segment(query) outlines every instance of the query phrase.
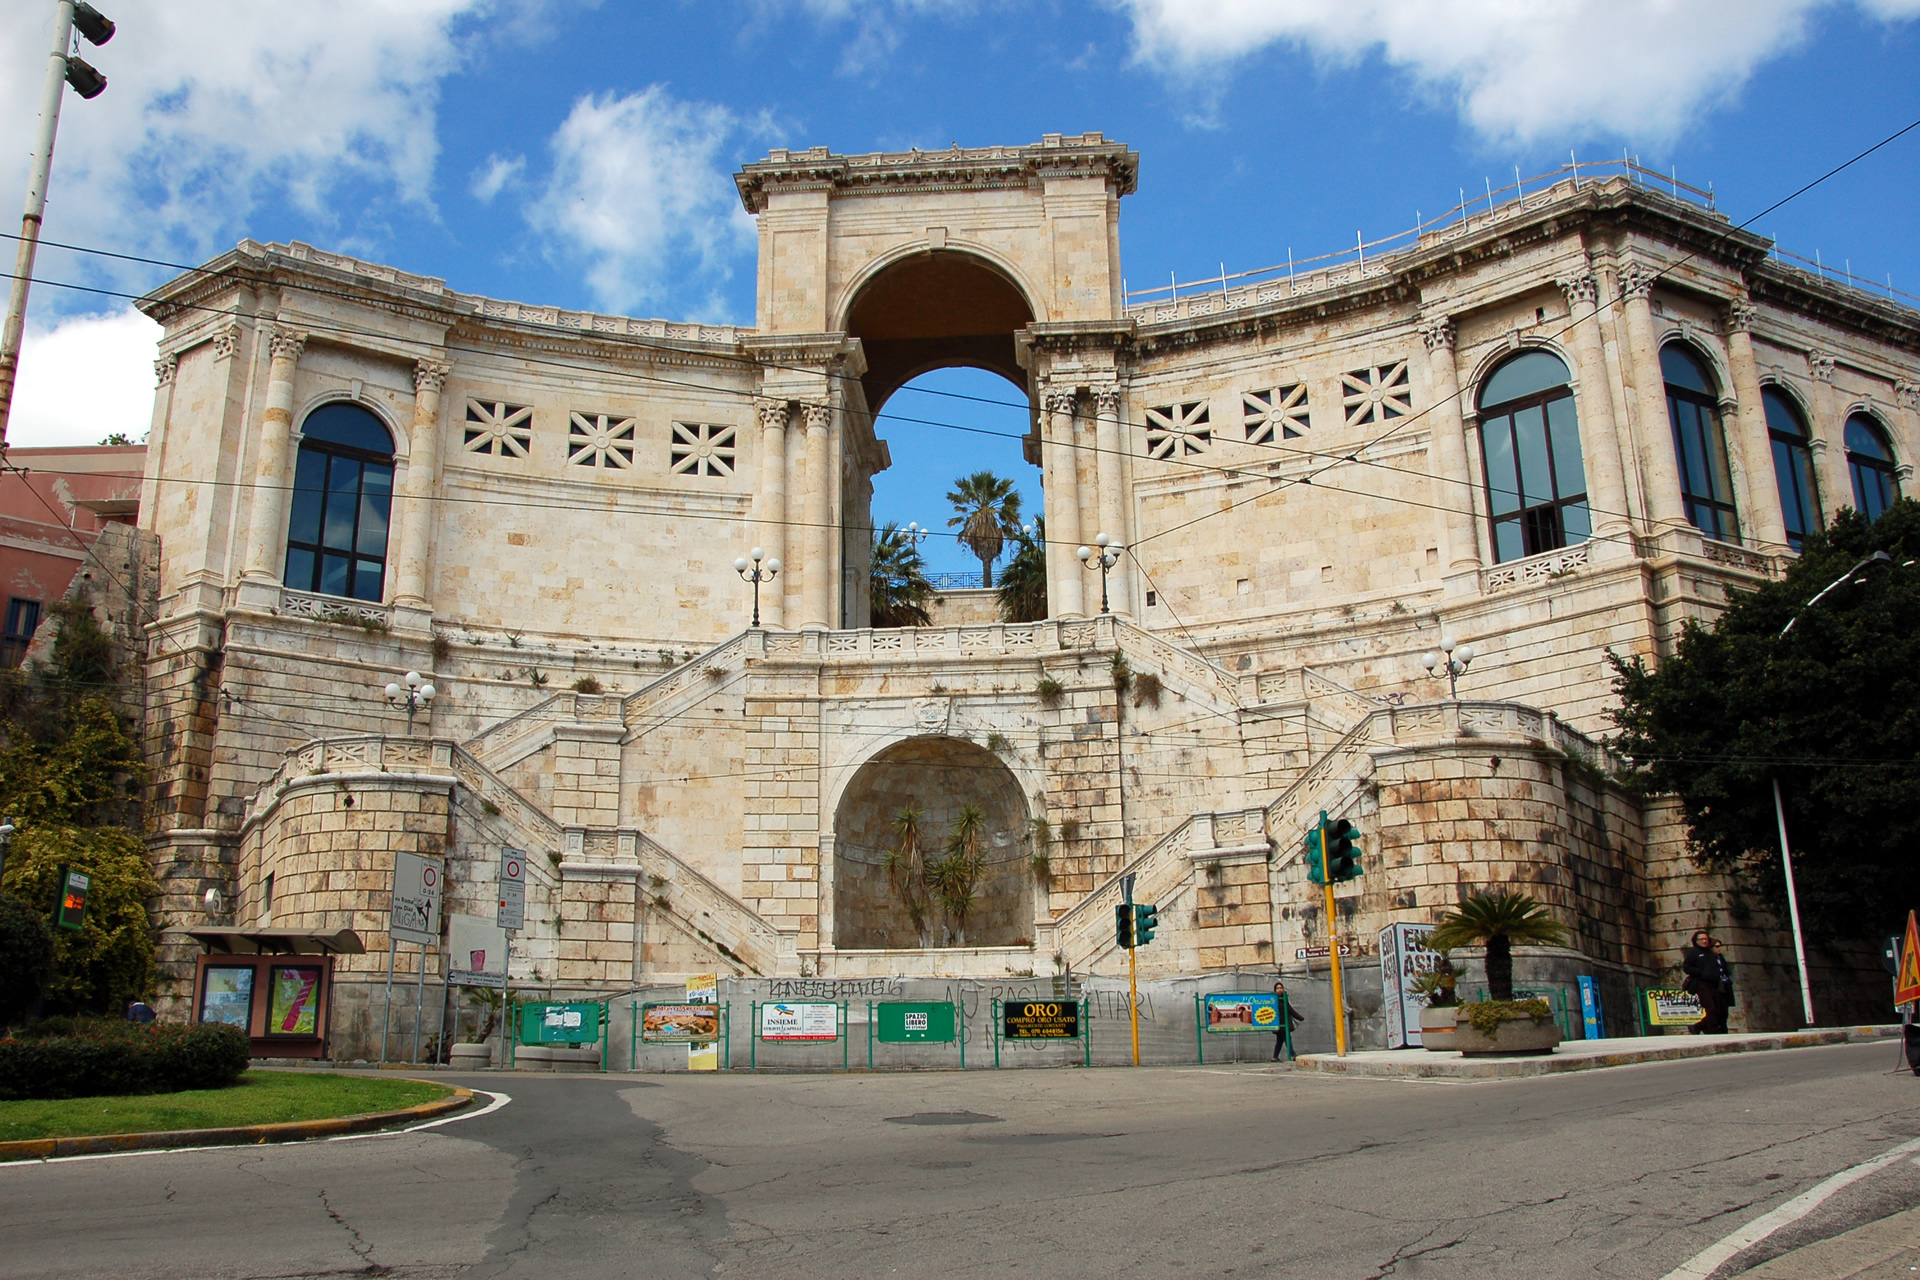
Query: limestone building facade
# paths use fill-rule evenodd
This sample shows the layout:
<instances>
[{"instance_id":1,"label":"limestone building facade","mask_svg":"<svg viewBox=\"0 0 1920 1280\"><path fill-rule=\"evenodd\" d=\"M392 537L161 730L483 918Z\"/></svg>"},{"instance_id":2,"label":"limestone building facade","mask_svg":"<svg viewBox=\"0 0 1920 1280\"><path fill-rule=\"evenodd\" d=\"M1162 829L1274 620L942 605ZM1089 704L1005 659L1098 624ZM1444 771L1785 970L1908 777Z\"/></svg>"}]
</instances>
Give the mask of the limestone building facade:
<instances>
[{"instance_id":1,"label":"limestone building facade","mask_svg":"<svg viewBox=\"0 0 1920 1280\"><path fill-rule=\"evenodd\" d=\"M142 302L165 327L140 520L163 550L148 666L156 856L172 922L204 924L203 889L222 887L235 924L358 929L379 971L393 851L445 856L451 908L490 915L500 848L528 850L533 881L516 978L606 992L698 971L831 976L1112 972L1112 908L1126 872L1167 923L1141 962L1161 974L1286 969L1329 931L1299 857L1303 833L1326 809L1366 832L1366 876L1341 888L1341 933L1364 945L1391 920L1429 921L1473 886L1525 886L1575 931L1571 947L1533 957L1543 973L1599 972L1621 993L1655 979L1702 920L1735 937L1737 959L1786 983L1777 932L1687 865L1671 807L1621 790L1604 747L1608 652L1653 655L1737 590L1780 572L1805 527L1908 488L1920 431L1920 313L1787 265L1703 202L1623 175L1581 173L1428 229L1391 254L1138 301L1124 297L1118 214L1140 168L1128 148L1091 133L1008 147L862 156L777 150L736 176L760 235L754 327L612 317L457 293L441 281L299 245L242 244ZM880 631L865 626L872 480L890 464L873 417L913 376L956 363L998 371L1027 394L1048 522L1049 619ZM964 807L975 813L982 869L969 912L916 914L897 880L900 810L937 851ZM1446 634L1480 649L1456 700L1418 665ZM404 670L427 672L440 695L411 726L380 690ZM753 546L783 564L758 605L732 563ZM1106 586L1073 553L1101 532L1127 549ZM1789 1001L1762 993L1746 1004L1755 1025L1789 1020Z\"/></svg>"}]
</instances>

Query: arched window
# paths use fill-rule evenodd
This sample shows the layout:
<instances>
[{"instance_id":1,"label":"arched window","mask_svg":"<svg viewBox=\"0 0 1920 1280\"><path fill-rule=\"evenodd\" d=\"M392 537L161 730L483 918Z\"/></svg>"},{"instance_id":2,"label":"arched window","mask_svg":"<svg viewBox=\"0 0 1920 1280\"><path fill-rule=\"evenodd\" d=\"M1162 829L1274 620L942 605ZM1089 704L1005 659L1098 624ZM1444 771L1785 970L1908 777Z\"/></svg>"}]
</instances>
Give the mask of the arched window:
<instances>
[{"instance_id":1,"label":"arched window","mask_svg":"<svg viewBox=\"0 0 1920 1280\"><path fill-rule=\"evenodd\" d=\"M1806 535L1820 528L1822 523L1807 428L1798 410L1784 392L1769 385L1761 390L1788 543L1796 550L1802 550Z\"/></svg>"},{"instance_id":2,"label":"arched window","mask_svg":"<svg viewBox=\"0 0 1920 1280\"><path fill-rule=\"evenodd\" d=\"M1551 353L1536 350L1521 354L1501 364L1485 382L1479 397L1482 450L1495 561L1507 561L1584 542L1591 535L1591 517L1587 504L1579 433L1567 367Z\"/></svg>"},{"instance_id":3,"label":"arched window","mask_svg":"<svg viewBox=\"0 0 1920 1280\"><path fill-rule=\"evenodd\" d=\"M376 601L382 600L394 471L392 440L386 428L371 412L350 404L333 402L311 412L303 424L289 523L285 584L291 588L337 596Z\"/></svg>"},{"instance_id":4,"label":"arched window","mask_svg":"<svg viewBox=\"0 0 1920 1280\"><path fill-rule=\"evenodd\" d=\"M1683 501L1689 521L1710 537L1725 541L1738 541L1739 530L1723 428L1714 384L1703 363L1681 345L1668 345L1661 350L1661 363L1680 474Z\"/></svg>"},{"instance_id":5,"label":"arched window","mask_svg":"<svg viewBox=\"0 0 1920 1280\"><path fill-rule=\"evenodd\" d=\"M1845 428L1845 443L1856 509L1870 520L1877 519L1899 496L1894 460L1884 432L1872 418L1862 412L1848 417Z\"/></svg>"}]
</instances>

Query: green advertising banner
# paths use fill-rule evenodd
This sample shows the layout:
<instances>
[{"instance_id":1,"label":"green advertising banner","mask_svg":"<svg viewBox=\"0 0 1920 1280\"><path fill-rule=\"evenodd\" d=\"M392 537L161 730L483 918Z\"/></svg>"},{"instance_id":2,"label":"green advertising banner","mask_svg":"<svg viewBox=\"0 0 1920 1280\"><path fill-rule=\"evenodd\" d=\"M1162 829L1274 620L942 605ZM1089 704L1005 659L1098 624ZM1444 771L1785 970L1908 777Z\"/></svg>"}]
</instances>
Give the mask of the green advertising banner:
<instances>
[{"instance_id":1,"label":"green advertising banner","mask_svg":"<svg viewBox=\"0 0 1920 1280\"><path fill-rule=\"evenodd\" d=\"M881 1043L952 1042L956 1039L955 1006L950 1002L881 1002L876 1007L876 1037Z\"/></svg>"},{"instance_id":2,"label":"green advertising banner","mask_svg":"<svg viewBox=\"0 0 1920 1280\"><path fill-rule=\"evenodd\" d=\"M520 1043L530 1045L567 1044L593 1044L599 1041L602 1007L596 1003L561 1003L533 1004L521 1005L521 1022Z\"/></svg>"}]
</instances>

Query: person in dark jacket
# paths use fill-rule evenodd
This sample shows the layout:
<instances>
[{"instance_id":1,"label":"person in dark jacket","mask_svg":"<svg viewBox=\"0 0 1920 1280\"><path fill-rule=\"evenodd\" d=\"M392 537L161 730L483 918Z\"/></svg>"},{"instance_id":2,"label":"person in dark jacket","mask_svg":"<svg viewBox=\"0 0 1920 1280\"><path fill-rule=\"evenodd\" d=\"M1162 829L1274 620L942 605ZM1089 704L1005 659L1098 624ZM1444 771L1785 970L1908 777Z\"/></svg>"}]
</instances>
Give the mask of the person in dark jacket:
<instances>
[{"instance_id":1,"label":"person in dark jacket","mask_svg":"<svg viewBox=\"0 0 1920 1280\"><path fill-rule=\"evenodd\" d=\"M1286 1048L1290 1030L1304 1022L1304 1016L1295 1009L1288 998L1283 982L1276 981L1274 991L1279 1000L1286 1019L1275 1031L1275 1043L1271 1060L1277 1062Z\"/></svg>"},{"instance_id":2,"label":"person in dark jacket","mask_svg":"<svg viewBox=\"0 0 1920 1280\"><path fill-rule=\"evenodd\" d=\"M1706 930L1694 933L1691 945L1683 952L1682 971L1684 976L1682 988L1700 999L1704 1015L1691 1029L1692 1034L1717 1034L1726 1032L1727 1007L1731 997L1731 971L1721 955L1716 953L1714 941Z\"/></svg>"}]
</instances>

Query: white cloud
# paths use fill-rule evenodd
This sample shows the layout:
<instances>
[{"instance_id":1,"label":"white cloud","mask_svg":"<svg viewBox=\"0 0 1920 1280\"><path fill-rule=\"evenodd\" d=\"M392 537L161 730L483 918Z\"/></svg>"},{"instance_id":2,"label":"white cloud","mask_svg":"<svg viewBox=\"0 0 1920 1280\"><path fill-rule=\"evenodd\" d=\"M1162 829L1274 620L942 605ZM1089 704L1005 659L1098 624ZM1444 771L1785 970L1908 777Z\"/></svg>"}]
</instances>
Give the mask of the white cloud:
<instances>
[{"instance_id":1,"label":"white cloud","mask_svg":"<svg viewBox=\"0 0 1920 1280\"><path fill-rule=\"evenodd\" d=\"M89 102L69 93L63 103L47 221L49 237L171 258L209 256L247 232L249 215L263 195L282 195L323 222L330 218L329 195L344 181L369 182L405 203L428 208L437 148L438 83L462 63L472 21L515 6L512 0L117 0L107 8L120 29L108 46L83 52L110 80L106 93ZM21 190L38 109L53 7L47 3L0 26L0 190Z\"/></svg>"},{"instance_id":2,"label":"white cloud","mask_svg":"<svg viewBox=\"0 0 1920 1280\"><path fill-rule=\"evenodd\" d=\"M545 191L526 207L528 222L547 236L560 256L585 260L587 283L602 307L621 312L665 300L670 284L679 295L727 279L733 259L753 246L754 224L740 205L731 178L732 165L722 148L747 126L722 106L679 102L658 85L626 96L603 95L580 99L552 138L553 170Z\"/></svg>"},{"instance_id":3,"label":"white cloud","mask_svg":"<svg viewBox=\"0 0 1920 1280\"><path fill-rule=\"evenodd\" d=\"M505 186L517 180L525 167L524 156L504 157L496 154L489 156L487 164L473 174L469 188L472 195L483 203L491 203Z\"/></svg>"},{"instance_id":4,"label":"white cloud","mask_svg":"<svg viewBox=\"0 0 1920 1280\"><path fill-rule=\"evenodd\" d=\"M8 445L18 447L94 445L113 432L123 432L137 440L145 437L150 427L155 385L153 368L161 327L132 309L110 314L72 317L45 331L29 331L23 343L8 433Z\"/></svg>"},{"instance_id":5,"label":"white cloud","mask_svg":"<svg viewBox=\"0 0 1920 1280\"><path fill-rule=\"evenodd\" d=\"M1375 54L1429 90L1453 95L1465 120L1483 137L1526 141L1596 130L1651 140L1675 137L1701 112L1736 94L1759 65L1794 48L1805 36L1810 16L1843 0L1388 0L1109 0L1132 15L1138 61L1191 81L1215 66L1247 61L1275 44L1299 48L1327 62L1348 66ZM1859 8L1888 21L1920 15L1920 0L1859 0Z\"/></svg>"}]
</instances>

